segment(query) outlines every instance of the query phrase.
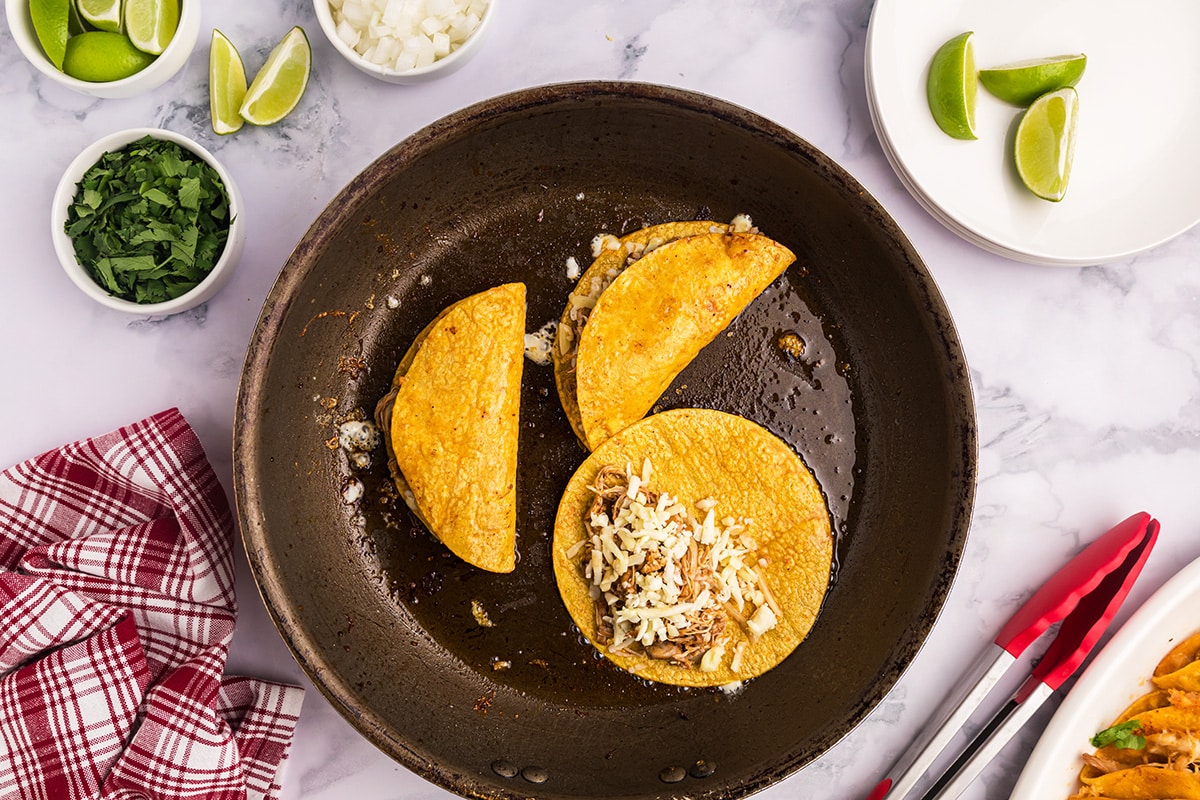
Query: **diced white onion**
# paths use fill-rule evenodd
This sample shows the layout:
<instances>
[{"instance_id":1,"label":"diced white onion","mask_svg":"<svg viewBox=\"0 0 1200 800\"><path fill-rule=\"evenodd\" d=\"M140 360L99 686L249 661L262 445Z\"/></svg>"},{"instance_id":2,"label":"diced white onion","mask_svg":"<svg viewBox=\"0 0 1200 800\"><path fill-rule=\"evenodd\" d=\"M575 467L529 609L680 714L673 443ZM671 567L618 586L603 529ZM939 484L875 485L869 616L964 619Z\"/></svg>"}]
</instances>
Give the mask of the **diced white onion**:
<instances>
[{"instance_id":1,"label":"diced white onion","mask_svg":"<svg viewBox=\"0 0 1200 800\"><path fill-rule=\"evenodd\" d=\"M399 71L427 65L450 54L477 30L489 4L489 0L329 0L338 38L372 64Z\"/></svg>"}]
</instances>

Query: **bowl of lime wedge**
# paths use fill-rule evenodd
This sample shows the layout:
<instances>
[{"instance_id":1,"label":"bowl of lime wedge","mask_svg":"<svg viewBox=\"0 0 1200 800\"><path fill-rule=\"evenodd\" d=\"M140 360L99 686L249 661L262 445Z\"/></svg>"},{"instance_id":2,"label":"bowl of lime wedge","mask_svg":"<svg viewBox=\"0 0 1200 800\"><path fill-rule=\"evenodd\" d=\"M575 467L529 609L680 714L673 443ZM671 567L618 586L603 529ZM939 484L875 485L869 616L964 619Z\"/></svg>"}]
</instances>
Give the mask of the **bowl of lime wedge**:
<instances>
[{"instance_id":1,"label":"bowl of lime wedge","mask_svg":"<svg viewBox=\"0 0 1200 800\"><path fill-rule=\"evenodd\" d=\"M134 96L162 85L181 69L194 48L200 30L200 0L5 0L7 22L20 51L36 70L58 84L86 94L104 98L121 98Z\"/></svg>"}]
</instances>

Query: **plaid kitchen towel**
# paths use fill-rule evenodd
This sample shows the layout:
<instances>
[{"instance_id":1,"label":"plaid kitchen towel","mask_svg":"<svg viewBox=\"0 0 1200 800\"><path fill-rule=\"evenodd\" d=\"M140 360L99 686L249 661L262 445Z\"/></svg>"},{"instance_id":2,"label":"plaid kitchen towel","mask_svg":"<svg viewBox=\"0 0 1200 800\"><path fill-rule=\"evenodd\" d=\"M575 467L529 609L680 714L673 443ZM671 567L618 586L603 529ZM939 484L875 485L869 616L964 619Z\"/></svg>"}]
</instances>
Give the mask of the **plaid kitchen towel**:
<instances>
[{"instance_id":1,"label":"plaid kitchen towel","mask_svg":"<svg viewBox=\"0 0 1200 800\"><path fill-rule=\"evenodd\" d=\"M106 435L61 447L0 473L0 800L74 800L80 798L247 800L279 797L281 769L287 756L304 692L298 687L223 674L236 616L232 550L234 527L229 505L195 434L178 410L172 409Z\"/></svg>"}]
</instances>

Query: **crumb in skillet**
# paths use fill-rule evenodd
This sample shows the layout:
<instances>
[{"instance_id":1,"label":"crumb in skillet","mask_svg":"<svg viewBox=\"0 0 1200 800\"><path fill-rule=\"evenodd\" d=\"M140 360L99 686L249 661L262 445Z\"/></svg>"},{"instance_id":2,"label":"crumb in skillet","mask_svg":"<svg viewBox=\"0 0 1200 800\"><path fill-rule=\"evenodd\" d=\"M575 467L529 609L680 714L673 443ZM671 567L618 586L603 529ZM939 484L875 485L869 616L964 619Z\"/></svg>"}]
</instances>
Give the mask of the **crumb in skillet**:
<instances>
[{"instance_id":1,"label":"crumb in skillet","mask_svg":"<svg viewBox=\"0 0 1200 800\"><path fill-rule=\"evenodd\" d=\"M496 689L491 689L475 701L474 706L474 711L481 716L486 716L496 696Z\"/></svg>"},{"instance_id":2,"label":"crumb in skillet","mask_svg":"<svg viewBox=\"0 0 1200 800\"><path fill-rule=\"evenodd\" d=\"M805 346L804 341L794 332L788 331L780 334L777 338L776 343L781 352L788 356L795 359L799 359L803 357Z\"/></svg>"},{"instance_id":3,"label":"crumb in skillet","mask_svg":"<svg viewBox=\"0 0 1200 800\"><path fill-rule=\"evenodd\" d=\"M477 600L471 600L471 608L472 614L477 624L481 627L489 628L495 625L490 619L481 601Z\"/></svg>"}]
</instances>

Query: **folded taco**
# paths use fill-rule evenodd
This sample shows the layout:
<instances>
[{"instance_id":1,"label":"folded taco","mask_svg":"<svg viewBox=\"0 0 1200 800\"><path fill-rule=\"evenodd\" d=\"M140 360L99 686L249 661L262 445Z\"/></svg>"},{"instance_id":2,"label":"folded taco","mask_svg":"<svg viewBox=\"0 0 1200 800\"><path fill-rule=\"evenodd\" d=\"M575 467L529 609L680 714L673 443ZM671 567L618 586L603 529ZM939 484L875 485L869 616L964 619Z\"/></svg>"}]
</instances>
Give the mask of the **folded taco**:
<instances>
[{"instance_id":1,"label":"folded taco","mask_svg":"<svg viewBox=\"0 0 1200 800\"><path fill-rule=\"evenodd\" d=\"M610 235L598 235L593 242L594 260L580 278L570 294L559 324L552 353L557 391L570 423L579 441L586 442L576 399L576 356L580 336L590 314L601 294L625 269L643 256L664 244L684 237L707 233L723 233L729 230L729 225L705 220L664 223L640 229L620 238ZM747 232L750 228L749 219L743 217L744 223L741 227Z\"/></svg>"},{"instance_id":2,"label":"folded taco","mask_svg":"<svg viewBox=\"0 0 1200 800\"><path fill-rule=\"evenodd\" d=\"M792 251L744 225L726 226L708 222L692 222L648 228L618 241L612 255L605 249L585 274L568 301L554 351L557 384L564 409L581 439L591 450L624 427L644 416L683 368L795 259Z\"/></svg>"},{"instance_id":3,"label":"folded taco","mask_svg":"<svg viewBox=\"0 0 1200 800\"><path fill-rule=\"evenodd\" d=\"M512 282L466 298L445 309L421 332L399 364L391 390L379 403L375 417L383 430L393 479L408 505L434 535L464 561L488 571L509 572L515 567L515 490L521 377L524 357L525 286Z\"/></svg>"},{"instance_id":4,"label":"folded taco","mask_svg":"<svg viewBox=\"0 0 1200 800\"><path fill-rule=\"evenodd\" d=\"M680 409L652 415L618 432L593 451L569 481L557 512L552 549L554 572L561 597L576 625L602 654L621 667L647 680L685 686L718 686L755 677L777 665L806 637L815 621L830 581L833 541L828 510L816 480L798 455L774 434L744 418L712 410Z\"/></svg>"}]
</instances>

